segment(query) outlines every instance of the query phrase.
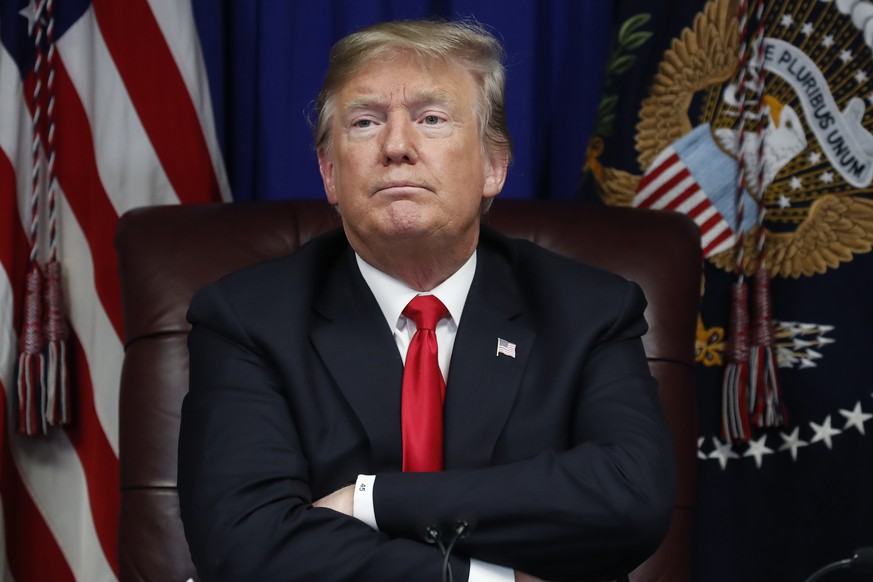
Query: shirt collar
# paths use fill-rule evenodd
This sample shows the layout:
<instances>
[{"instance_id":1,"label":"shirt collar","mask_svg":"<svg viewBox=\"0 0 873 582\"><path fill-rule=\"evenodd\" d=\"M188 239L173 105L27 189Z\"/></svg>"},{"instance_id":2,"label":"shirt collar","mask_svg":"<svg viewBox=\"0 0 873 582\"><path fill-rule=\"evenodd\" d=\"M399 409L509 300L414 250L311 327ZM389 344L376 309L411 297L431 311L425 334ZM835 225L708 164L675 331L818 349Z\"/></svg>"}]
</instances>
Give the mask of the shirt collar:
<instances>
[{"instance_id":1,"label":"shirt collar","mask_svg":"<svg viewBox=\"0 0 873 582\"><path fill-rule=\"evenodd\" d=\"M401 321L401 313L411 299L421 292L409 287L404 283L380 271L366 262L356 252L355 257L362 275L375 297L391 330L405 327L405 318ZM446 280L426 294L433 294L445 305L456 327L460 324L460 319L475 272L478 253L474 252L465 264Z\"/></svg>"}]
</instances>

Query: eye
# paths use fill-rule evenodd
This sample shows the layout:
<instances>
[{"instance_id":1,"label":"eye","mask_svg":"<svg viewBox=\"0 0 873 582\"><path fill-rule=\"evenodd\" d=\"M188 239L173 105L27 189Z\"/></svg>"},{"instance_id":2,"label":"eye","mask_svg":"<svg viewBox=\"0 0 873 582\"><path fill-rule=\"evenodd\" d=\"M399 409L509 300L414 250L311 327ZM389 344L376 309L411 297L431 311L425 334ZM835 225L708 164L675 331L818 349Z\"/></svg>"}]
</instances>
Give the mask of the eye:
<instances>
[{"instance_id":1,"label":"eye","mask_svg":"<svg viewBox=\"0 0 873 582\"><path fill-rule=\"evenodd\" d=\"M357 128L368 128L372 126L372 120L368 119L359 119L359 120L354 121L353 126Z\"/></svg>"},{"instance_id":2,"label":"eye","mask_svg":"<svg viewBox=\"0 0 873 582\"><path fill-rule=\"evenodd\" d=\"M432 114L430 115L426 115L423 119L423 123L426 125L435 125L439 124L442 120L442 118L436 115Z\"/></svg>"}]
</instances>

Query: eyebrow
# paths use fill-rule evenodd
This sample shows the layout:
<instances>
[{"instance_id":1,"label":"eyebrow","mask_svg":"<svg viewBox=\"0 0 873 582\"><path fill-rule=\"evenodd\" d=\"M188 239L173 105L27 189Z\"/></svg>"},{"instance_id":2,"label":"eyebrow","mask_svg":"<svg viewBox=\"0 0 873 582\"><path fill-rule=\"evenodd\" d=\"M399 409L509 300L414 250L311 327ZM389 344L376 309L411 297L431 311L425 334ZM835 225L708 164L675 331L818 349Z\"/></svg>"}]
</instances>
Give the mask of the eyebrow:
<instances>
[{"instance_id":1,"label":"eyebrow","mask_svg":"<svg viewBox=\"0 0 873 582\"><path fill-rule=\"evenodd\" d=\"M448 105L452 103L448 92L444 90L425 90L417 92L410 98L403 98L406 103L418 106L422 104L435 104ZM368 95L364 95L354 98L343 107L343 112L347 113L370 108L384 103L384 99L380 96L373 94Z\"/></svg>"}]
</instances>

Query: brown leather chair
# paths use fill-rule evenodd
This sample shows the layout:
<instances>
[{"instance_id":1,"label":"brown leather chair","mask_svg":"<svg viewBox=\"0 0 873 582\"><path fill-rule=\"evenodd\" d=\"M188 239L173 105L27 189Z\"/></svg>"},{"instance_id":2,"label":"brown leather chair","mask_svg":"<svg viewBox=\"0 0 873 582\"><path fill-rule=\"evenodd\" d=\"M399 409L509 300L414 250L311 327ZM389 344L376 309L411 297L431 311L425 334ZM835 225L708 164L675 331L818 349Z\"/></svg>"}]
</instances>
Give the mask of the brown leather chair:
<instances>
[{"instance_id":1,"label":"brown leather chair","mask_svg":"<svg viewBox=\"0 0 873 582\"><path fill-rule=\"evenodd\" d=\"M149 207L132 211L121 217L116 240L120 263L124 315L125 351L120 400L120 461L121 467L120 574L122 581L182 581L196 577L183 533L176 490L177 443L181 403L187 389L188 363L185 314L193 293L203 285L244 266L289 253L314 236L339 224L337 215L325 202L312 200L251 204ZM701 262L697 227L683 215L653 211L533 201L498 200L484 222L514 237L527 238L547 248L618 273L640 284L650 302L646 314L650 327L644 341L652 372L660 380L660 395L674 438L679 470L679 492L670 532L659 550L630 577L633 582L691 582L691 552L696 473L696 411L692 365Z\"/></svg>"}]
</instances>

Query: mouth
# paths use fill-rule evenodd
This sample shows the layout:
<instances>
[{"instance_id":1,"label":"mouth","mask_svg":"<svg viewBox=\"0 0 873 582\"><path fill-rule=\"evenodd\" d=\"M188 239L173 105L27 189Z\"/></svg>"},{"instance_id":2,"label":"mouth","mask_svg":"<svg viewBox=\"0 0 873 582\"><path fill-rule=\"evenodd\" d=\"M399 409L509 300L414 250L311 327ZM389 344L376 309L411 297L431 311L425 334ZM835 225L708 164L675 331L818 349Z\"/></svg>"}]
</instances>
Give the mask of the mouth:
<instances>
[{"instance_id":1,"label":"mouth","mask_svg":"<svg viewBox=\"0 0 873 582\"><path fill-rule=\"evenodd\" d=\"M375 194L386 195L397 197L413 196L430 190L425 184L409 181L390 181L379 185L374 192Z\"/></svg>"}]
</instances>

